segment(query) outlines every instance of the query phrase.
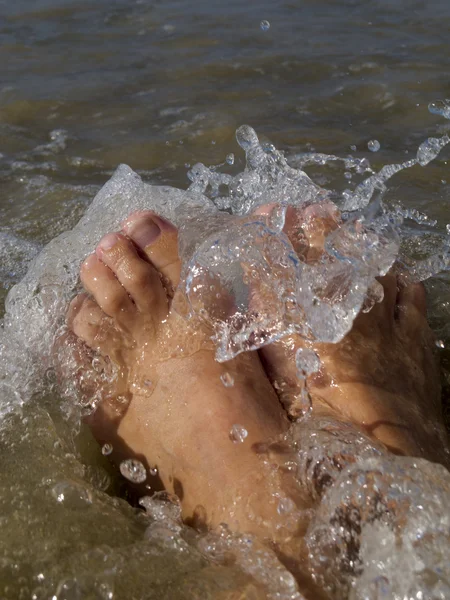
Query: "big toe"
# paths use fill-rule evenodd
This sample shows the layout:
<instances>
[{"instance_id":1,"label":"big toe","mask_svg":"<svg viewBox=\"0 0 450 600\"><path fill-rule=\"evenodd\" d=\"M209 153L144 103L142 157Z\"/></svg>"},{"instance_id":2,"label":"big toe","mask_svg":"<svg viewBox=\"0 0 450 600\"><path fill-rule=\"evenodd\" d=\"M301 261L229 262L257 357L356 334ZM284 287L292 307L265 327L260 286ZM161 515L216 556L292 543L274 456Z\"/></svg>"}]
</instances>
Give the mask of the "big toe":
<instances>
[{"instance_id":1,"label":"big toe","mask_svg":"<svg viewBox=\"0 0 450 600\"><path fill-rule=\"evenodd\" d=\"M139 211L130 215L122 224L122 230L136 245L142 252L145 256L164 277L172 288L172 295L174 290L179 284L181 265L178 253L178 233L175 226L161 217L150 211Z\"/></svg>"}]
</instances>

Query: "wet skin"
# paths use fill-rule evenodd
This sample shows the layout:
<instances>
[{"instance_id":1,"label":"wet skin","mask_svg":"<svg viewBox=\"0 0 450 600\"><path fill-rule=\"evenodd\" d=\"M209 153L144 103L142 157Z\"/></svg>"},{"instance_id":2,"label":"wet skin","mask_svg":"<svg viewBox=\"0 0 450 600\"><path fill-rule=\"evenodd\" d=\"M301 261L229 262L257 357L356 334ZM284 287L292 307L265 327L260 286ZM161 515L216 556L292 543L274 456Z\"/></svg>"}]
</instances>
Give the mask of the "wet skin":
<instances>
[{"instance_id":1,"label":"wet skin","mask_svg":"<svg viewBox=\"0 0 450 600\"><path fill-rule=\"evenodd\" d=\"M180 496L185 520L213 527L225 521L236 531L248 531L281 544L283 522L277 510L276 492L286 483L256 452L261 444L284 433L289 425L288 412L293 414L300 384L295 376L295 351L305 343L300 337L290 337L257 352L247 352L222 365L215 360L210 330L202 323L186 320L170 307L185 302L181 292L176 290L180 274L176 228L148 211L131 215L120 232L108 234L81 267L81 279L87 293L74 298L68 313L68 325L78 341L81 365L90 365L93 350L101 357L104 372L115 375L101 390L102 401L88 421L99 443L113 443L113 459L118 462L133 455L150 468L157 468L158 476L149 476L147 483L153 489L161 487ZM313 346L321 360L321 370L307 380L314 413L353 423L394 452L440 460L446 441L440 413L440 391L433 337L427 323L424 293L422 286L401 287L393 274L383 278L384 300L356 319L353 329L339 344L320 344ZM290 215L285 229L293 244L309 260L320 258L326 233L338 225L338 217L330 207L313 208ZM249 435L242 444L229 439L233 425L244 426ZM97 380L86 372L80 384L80 393L89 394ZM223 376L234 379L234 386L224 387Z\"/></svg>"},{"instance_id":2,"label":"wet skin","mask_svg":"<svg viewBox=\"0 0 450 600\"><path fill-rule=\"evenodd\" d=\"M384 301L375 304L368 313L359 313L351 330L339 344L307 343L299 336L291 336L262 349L261 353L265 367L284 404L292 414L299 414L298 398L303 385L297 377L295 354L299 348L309 348L315 351L321 360L321 370L307 379L306 384L311 397L313 413L329 416L355 425L396 454L422 457L449 465L448 439L442 416L440 374L434 336L427 322L425 289L421 283L406 285L393 271L378 280L383 287ZM314 205L302 210L289 209L284 230L297 252L310 264L320 260L324 252L324 242L327 235L339 226L339 211L331 204ZM258 210L259 215L270 214L271 205Z\"/></svg>"}]
</instances>

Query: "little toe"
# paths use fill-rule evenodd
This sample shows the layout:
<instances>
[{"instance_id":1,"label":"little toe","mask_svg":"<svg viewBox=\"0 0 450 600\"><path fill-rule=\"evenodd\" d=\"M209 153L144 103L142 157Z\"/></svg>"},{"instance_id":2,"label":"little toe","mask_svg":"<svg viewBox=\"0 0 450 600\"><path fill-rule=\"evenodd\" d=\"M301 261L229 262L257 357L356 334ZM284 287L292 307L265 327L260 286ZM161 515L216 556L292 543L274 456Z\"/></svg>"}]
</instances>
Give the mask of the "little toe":
<instances>
[{"instance_id":1,"label":"little toe","mask_svg":"<svg viewBox=\"0 0 450 600\"><path fill-rule=\"evenodd\" d=\"M378 283L383 287L383 299L375 304L371 310L371 318L377 320L377 324L383 329L392 329L396 314L397 289L397 277L393 272L389 272L385 275L377 278Z\"/></svg>"},{"instance_id":2,"label":"little toe","mask_svg":"<svg viewBox=\"0 0 450 600\"><path fill-rule=\"evenodd\" d=\"M103 282L108 295L105 308L105 297L95 298L106 313L116 317L119 311L128 315L133 314L130 306L132 299L138 309L142 312L152 312L160 316L167 311L167 297L158 272L151 264L139 256L138 252L132 241L119 233L110 233L101 240L96 250L98 260L107 267L107 273L104 268L102 272Z\"/></svg>"},{"instance_id":3,"label":"little toe","mask_svg":"<svg viewBox=\"0 0 450 600\"><path fill-rule=\"evenodd\" d=\"M427 312L426 295L425 289L422 283L414 283L403 287L399 291L397 297L397 320L400 327L404 333L415 338L419 331L430 331L426 319Z\"/></svg>"},{"instance_id":4,"label":"little toe","mask_svg":"<svg viewBox=\"0 0 450 600\"><path fill-rule=\"evenodd\" d=\"M394 272L389 271L385 276L377 278L379 282L383 286L384 294L383 300L380 304L384 303L385 311L390 318L394 316L397 298L398 286L397 277Z\"/></svg>"},{"instance_id":5,"label":"little toe","mask_svg":"<svg viewBox=\"0 0 450 600\"><path fill-rule=\"evenodd\" d=\"M150 211L140 211L132 214L122 223L123 231L142 251L147 258L154 266L169 282L174 290L179 283L181 266L178 253L178 233L176 228L169 222Z\"/></svg>"},{"instance_id":6,"label":"little toe","mask_svg":"<svg viewBox=\"0 0 450 600\"><path fill-rule=\"evenodd\" d=\"M424 285L421 283L414 283L409 285L401 287L397 296L397 303L400 311L400 315L413 309L426 318L427 314L427 310L426 293Z\"/></svg>"}]
</instances>

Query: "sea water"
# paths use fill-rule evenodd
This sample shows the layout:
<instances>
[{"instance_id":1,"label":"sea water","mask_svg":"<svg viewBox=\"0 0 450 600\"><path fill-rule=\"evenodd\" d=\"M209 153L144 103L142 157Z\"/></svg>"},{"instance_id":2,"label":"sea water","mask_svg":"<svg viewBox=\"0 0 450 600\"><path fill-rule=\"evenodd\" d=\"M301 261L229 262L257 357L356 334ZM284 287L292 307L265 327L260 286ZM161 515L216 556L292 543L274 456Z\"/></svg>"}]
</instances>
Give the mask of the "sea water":
<instances>
[{"instance_id":1,"label":"sea water","mask_svg":"<svg viewBox=\"0 0 450 600\"><path fill-rule=\"evenodd\" d=\"M66 304L79 288L77 266L105 232L113 229L133 208L152 207L184 228L185 280L193 311L202 309L202 298L195 297L192 275L211 266L221 278L240 256L218 257L210 243L211 223L225 248L236 234L259 240L248 260L258 273L271 269L288 247L280 232L287 202L332 200L344 213L344 233L330 241L329 252L356 261L352 274L360 278L363 289L400 256L410 277L427 281L431 315L445 365L450 337L447 267L448 165L445 75L447 71L449 9L441 3L379 2L253 3L192 3L188 9L174 1L152 4L136 2L86 4L44 1L0 4L0 128L1 132L0 275L2 296L24 278L9 296L0 347L1 380L0 589L3 598L139 598L302 597L294 579L271 552L249 539L222 532L200 536L180 523L176 499L161 496L142 500L140 510L129 505L124 485L80 421L81 408L56 394L50 349L55 331L63 325ZM306 450L288 457L286 466L320 504L306 535L313 578L330 596L359 598L448 597L448 474L440 467L419 460L391 458L362 435L331 423L307 419L289 432L288 442ZM264 322L272 340L291 330L335 342L349 329L363 294L353 288L340 304L318 307L307 289L298 290L299 266L290 256L275 275L284 283L282 300L296 296L309 313L307 333L279 301L276 319ZM261 322L241 329L233 322L217 323L218 360L270 341L259 335ZM256 220L243 232L236 220L275 195L280 207L270 224ZM352 228L358 219L375 225L357 241L372 250L363 256L351 254ZM239 296L241 311L248 310L246 286L237 272L225 280ZM250 128L238 137L245 150L254 151L246 166L233 133L245 121L258 131L258 145ZM298 357L301 372L314 366L314 358ZM280 512L295 519L287 498L281 500ZM314 283L317 274L303 270L300 276ZM96 191L113 176L92 204ZM148 187L142 180L167 187ZM293 185L303 192L292 196Z\"/></svg>"},{"instance_id":2,"label":"sea water","mask_svg":"<svg viewBox=\"0 0 450 600\"><path fill-rule=\"evenodd\" d=\"M186 191L147 185L129 167L121 166L98 194L76 227L54 239L34 259L26 275L8 294L2 332L2 431L12 455L18 442L10 439L12 427L21 444L33 447L33 460L45 460L32 494L16 484L6 526L13 529L19 497L29 513L33 503L54 503L48 527L58 514L64 528L76 513L74 530L85 548L84 528L94 523L107 575L92 570L90 561L84 572L77 562L68 579L56 582L62 567L49 550L42 554L41 584L32 591L36 598L45 597L55 585L58 597L81 597L89 592L114 597L117 577L127 579L123 555L117 556L116 542L122 538L120 526L134 529L125 563L133 570L136 546L161 542L167 551L182 551L188 559L217 563L217 543L236 555L236 567L270 597L302 598L293 578L272 553L252 541L242 554L243 538L228 533L210 534L208 543L173 517L168 498L141 500L141 506L161 506L147 517L112 495L109 469L101 465L100 448L90 469L80 461L80 440L72 434L81 431L81 409L95 410L102 397L90 398L88 406L78 405L76 390L58 383L55 373L62 355L55 356L54 340L64 329L67 304L79 288L78 266L104 233L115 228L128 213L146 206L179 226L184 288L192 313L208 321L216 331L217 360L225 361L242 352L255 350L293 332L323 342L336 343L347 334L378 276L385 274L396 261L404 266L405 276L413 281L427 278L449 267L447 230L442 231L440 252L416 260L402 251L402 241L410 236L411 225L406 230L401 208L388 209L382 198L388 178L401 170L399 165L386 166L354 188L339 195L314 183L302 169L292 167L274 147L262 147L254 130L244 125L237 132L237 140L246 153L246 170L233 177L199 164L190 171L191 185ZM311 413L288 433L289 462L295 466L295 476L320 504L310 523L305 539L310 549L310 576L331 596L379 597L379 586L393 598L408 586L412 594L424 592L437 599L448 582L446 555L450 533L446 503L450 489L450 477L445 468L419 459L397 459L345 426L314 419ZM299 260L282 231L287 206L299 207L332 201L342 208L342 224L326 238L325 250L330 259L311 266ZM223 292L239 299L231 314L216 318L204 280L210 283L213 277ZM265 281L264 297L271 299L269 309L254 316L249 303L247 270L256 281ZM147 475L141 462L130 458L120 464L120 475L133 482L145 482ZM317 355L297 355L299 378L320 369ZM401 167L420 165L423 148L443 148L446 137L421 143L417 157ZM344 285L332 298L320 297L315 288L333 280ZM279 205L274 217L265 220L252 213L270 200ZM245 442L245 427L234 425L231 442ZM40 455L40 445L52 445L52 462ZM5 562L5 577L15 579L14 560ZM61 395L60 406L50 405L38 398ZM401 548L401 561L410 567L400 571L394 548ZM344 523L333 529L337 513L348 512ZM35 556L20 546L15 551L27 555L34 568ZM130 515L121 526L115 512ZM337 158L321 156L324 164ZM20 575L27 590L27 575ZM105 541L100 536L105 522ZM221 185L226 194L217 195ZM322 470L319 477L313 463Z\"/></svg>"}]
</instances>

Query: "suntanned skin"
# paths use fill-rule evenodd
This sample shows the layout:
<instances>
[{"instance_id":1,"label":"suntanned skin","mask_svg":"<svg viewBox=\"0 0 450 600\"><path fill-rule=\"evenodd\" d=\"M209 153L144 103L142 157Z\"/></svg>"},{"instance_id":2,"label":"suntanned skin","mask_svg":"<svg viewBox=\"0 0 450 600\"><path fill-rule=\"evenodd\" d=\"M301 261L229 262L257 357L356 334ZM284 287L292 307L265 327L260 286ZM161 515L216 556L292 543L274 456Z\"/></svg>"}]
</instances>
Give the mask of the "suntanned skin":
<instances>
[{"instance_id":1,"label":"suntanned skin","mask_svg":"<svg viewBox=\"0 0 450 600\"><path fill-rule=\"evenodd\" d=\"M372 438L383 443L389 450L397 454L422 457L449 465L448 439L442 417L440 374L434 336L427 322L425 289L421 283L405 286L395 274L390 273L378 280L383 287L384 298L367 313L362 313L357 317L349 334L338 344L308 344L299 336L290 336L261 350L263 362L285 405L293 413L296 409L296 402L302 385L297 376L295 354L299 348L312 348L321 359L321 370L307 380L313 413L330 416L356 425ZM339 226L339 212L331 202L298 210L288 209L285 231L297 251L308 263L315 263L322 258L325 237ZM256 211L261 215L269 214L272 208L268 205Z\"/></svg>"},{"instance_id":2,"label":"suntanned skin","mask_svg":"<svg viewBox=\"0 0 450 600\"><path fill-rule=\"evenodd\" d=\"M295 375L295 351L306 343L299 337L288 338L257 352L247 352L224 364L217 363L209 329L203 324L182 318L178 311L171 310L172 303L183 303L182 293L176 290L180 275L176 228L153 213L146 211L132 214L118 232L106 235L81 267L81 280L87 292L73 299L66 320L78 344L80 368L90 365L93 350L103 359L103 368L117 375L100 390L102 401L88 421L99 443L112 443L115 462L134 456L158 473L145 482L153 489L163 488L180 496L184 520L214 528L224 521L235 531L251 533L277 545L288 558L294 547L287 539L278 510L277 492L290 486L257 451L263 443L284 433L289 426L288 410L295 404L299 383ZM385 300L358 317L351 332L338 344L320 344L313 347L321 359L321 370L307 381L314 412L352 423L396 453L445 460L445 435L441 417L439 375L433 350L433 337L427 323L424 293L421 286L400 287L394 274L382 279ZM285 229L295 248L301 244L306 260L318 260L327 231L337 226L338 216L328 206L290 214ZM80 393L88 394L99 381L86 370L80 384ZM229 439L233 425L243 426L249 434L242 444ZM228 388L223 384L223 375L231 376L235 383Z\"/></svg>"}]
</instances>

